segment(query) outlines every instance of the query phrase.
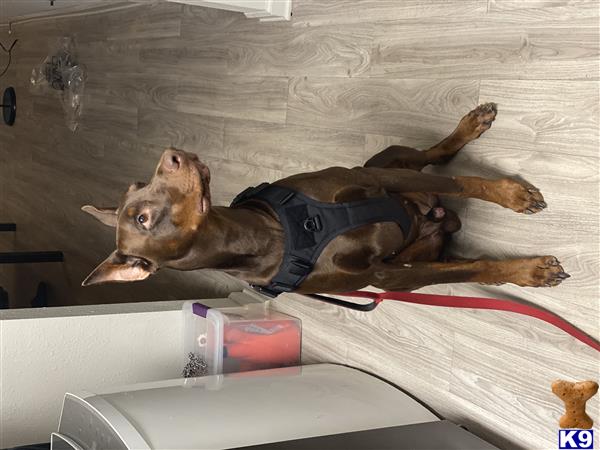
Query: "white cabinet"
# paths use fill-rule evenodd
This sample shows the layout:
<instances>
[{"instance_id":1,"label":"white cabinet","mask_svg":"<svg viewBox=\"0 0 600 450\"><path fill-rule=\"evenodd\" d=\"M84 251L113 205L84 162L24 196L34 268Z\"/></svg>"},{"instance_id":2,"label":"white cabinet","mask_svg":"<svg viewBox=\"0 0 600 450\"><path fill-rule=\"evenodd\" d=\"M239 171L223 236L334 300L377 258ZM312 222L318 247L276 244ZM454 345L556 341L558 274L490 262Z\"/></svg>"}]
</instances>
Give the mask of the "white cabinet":
<instances>
[{"instance_id":1,"label":"white cabinet","mask_svg":"<svg viewBox=\"0 0 600 450\"><path fill-rule=\"evenodd\" d=\"M122 0L55 0L52 2L49 0L0 0L0 24L15 22L33 17L45 16L49 15L76 12L99 7L110 7L116 5L124 5L126 2Z\"/></svg>"},{"instance_id":2,"label":"white cabinet","mask_svg":"<svg viewBox=\"0 0 600 450\"><path fill-rule=\"evenodd\" d=\"M290 20L291 16L291 4L292 0L167 0L167 1L179 3L241 12L250 18L258 18L263 21L267 21Z\"/></svg>"}]
</instances>

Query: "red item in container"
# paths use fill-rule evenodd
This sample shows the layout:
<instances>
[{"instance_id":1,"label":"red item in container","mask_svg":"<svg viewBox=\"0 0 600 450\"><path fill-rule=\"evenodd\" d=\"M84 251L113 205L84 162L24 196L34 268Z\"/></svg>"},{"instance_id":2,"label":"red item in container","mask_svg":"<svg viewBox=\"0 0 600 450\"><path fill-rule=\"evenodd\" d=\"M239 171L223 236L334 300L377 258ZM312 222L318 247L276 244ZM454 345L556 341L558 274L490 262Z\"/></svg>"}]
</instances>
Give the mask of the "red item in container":
<instances>
[{"instance_id":1,"label":"red item in container","mask_svg":"<svg viewBox=\"0 0 600 450\"><path fill-rule=\"evenodd\" d=\"M237 324L224 328L224 347L227 357L239 360L240 366L244 370L255 370L270 367L290 366L299 364L299 354L301 335L300 329L288 321L274 321L261 322L260 325L247 323Z\"/></svg>"}]
</instances>

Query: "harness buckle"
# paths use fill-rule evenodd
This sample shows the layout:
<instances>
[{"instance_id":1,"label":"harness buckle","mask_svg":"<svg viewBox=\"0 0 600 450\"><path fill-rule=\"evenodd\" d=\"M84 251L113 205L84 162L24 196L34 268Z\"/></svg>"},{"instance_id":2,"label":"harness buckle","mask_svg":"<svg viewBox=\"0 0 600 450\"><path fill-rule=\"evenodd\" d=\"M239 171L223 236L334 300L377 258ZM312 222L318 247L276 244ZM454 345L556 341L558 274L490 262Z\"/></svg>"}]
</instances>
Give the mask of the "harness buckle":
<instances>
[{"instance_id":1,"label":"harness buckle","mask_svg":"<svg viewBox=\"0 0 600 450\"><path fill-rule=\"evenodd\" d=\"M293 286L283 283L276 282L272 282L269 286L262 286L250 284L252 288L262 294L268 297L273 298L277 297L279 294L284 293L291 292L295 289Z\"/></svg>"},{"instance_id":2,"label":"harness buckle","mask_svg":"<svg viewBox=\"0 0 600 450\"><path fill-rule=\"evenodd\" d=\"M304 276L309 274L313 269L313 264L309 261L297 258L295 258L290 261L291 265L289 268L289 272L295 275Z\"/></svg>"}]
</instances>

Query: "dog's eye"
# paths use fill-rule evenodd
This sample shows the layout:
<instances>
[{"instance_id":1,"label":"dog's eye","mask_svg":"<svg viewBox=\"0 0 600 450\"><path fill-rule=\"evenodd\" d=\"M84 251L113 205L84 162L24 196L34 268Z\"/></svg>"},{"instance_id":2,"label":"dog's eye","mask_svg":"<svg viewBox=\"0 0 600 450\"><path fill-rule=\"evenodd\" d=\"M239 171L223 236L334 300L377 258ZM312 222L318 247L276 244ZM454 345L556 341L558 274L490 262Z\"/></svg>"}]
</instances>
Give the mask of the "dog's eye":
<instances>
[{"instance_id":1,"label":"dog's eye","mask_svg":"<svg viewBox=\"0 0 600 450\"><path fill-rule=\"evenodd\" d=\"M137 222L143 225L147 223L148 219L148 216L145 214L141 214L136 217Z\"/></svg>"}]
</instances>

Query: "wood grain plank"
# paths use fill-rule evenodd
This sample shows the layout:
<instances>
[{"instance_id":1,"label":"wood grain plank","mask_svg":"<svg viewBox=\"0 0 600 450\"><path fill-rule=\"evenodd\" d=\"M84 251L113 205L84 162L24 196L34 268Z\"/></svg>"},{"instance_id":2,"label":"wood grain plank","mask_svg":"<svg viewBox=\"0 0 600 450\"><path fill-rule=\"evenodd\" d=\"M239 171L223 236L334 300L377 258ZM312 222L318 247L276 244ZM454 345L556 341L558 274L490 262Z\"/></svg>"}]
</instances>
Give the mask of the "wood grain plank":
<instances>
[{"instance_id":1,"label":"wood grain plank","mask_svg":"<svg viewBox=\"0 0 600 450\"><path fill-rule=\"evenodd\" d=\"M369 35L370 26L366 26L361 30L355 29L350 33L346 30L319 28L295 29L284 30L282 34L274 32L265 32L249 34L221 32L217 34L196 36L192 39L155 40L147 43L140 51L140 58L144 68L179 74L185 78L192 72L196 74L260 76L296 76L301 75L358 76L367 71L369 67L372 39Z\"/></svg>"},{"instance_id":2,"label":"wood grain plank","mask_svg":"<svg viewBox=\"0 0 600 450\"><path fill-rule=\"evenodd\" d=\"M108 19L106 29L105 27L106 35L108 40L134 39L154 39L179 36L181 31L181 14L183 6L177 3L165 2L164 1L116 12L121 17L117 20ZM96 16L88 16L91 21Z\"/></svg>"},{"instance_id":3,"label":"wood grain plank","mask_svg":"<svg viewBox=\"0 0 600 450\"><path fill-rule=\"evenodd\" d=\"M296 26L297 22L274 22L261 24L259 34L251 30L257 26L252 21L240 20L235 16L194 9L189 18L184 18L182 29L182 37L189 43L185 47L177 49L178 63L201 70L205 70L203 66L213 66L214 57L219 56L221 62L226 61L226 73L262 76L301 76L305 75L334 76L357 76L367 71L369 67L374 23L331 26ZM197 52L207 48L209 57L213 59L206 64L201 60L196 62Z\"/></svg>"},{"instance_id":4,"label":"wood grain plank","mask_svg":"<svg viewBox=\"0 0 600 450\"><path fill-rule=\"evenodd\" d=\"M493 19L496 24L512 24L513 28L516 24L538 24L543 26L551 22L561 21L567 23L578 23L582 20L592 19L598 20L600 4L598 0L529 0L525 1L515 0L489 0L488 13L486 18Z\"/></svg>"},{"instance_id":5,"label":"wood grain plank","mask_svg":"<svg viewBox=\"0 0 600 450\"><path fill-rule=\"evenodd\" d=\"M12 33L4 35L9 39L3 39L4 46L10 45L14 39L20 39L13 50L13 64L17 65L18 58L38 57L42 54L47 54L49 50L55 47L57 41L61 36L61 32L55 20L44 20L46 21L24 23L16 24L11 27ZM5 62L5 53L2 51L2 61Z\"/></svg>"},{"instance_id":6,"label":"wood grain plank","mask_svg":"<svg viewBox=\"0 0 600 450\"><path fill-rule=\"evenodd\" d=\"M286 174L314 171L336 165L342 165L349 167L363 164L365 159L364 148L364 135L348 133L337 131L278 124L270 124L261 122L226 119L225 124L224 151L228 159L254 165L259 164L265 167L281 171Z\"/></svg>"},{"instance_id":7,"label":"wood grain plank","mask_svg":"<svg viewBox=\"0 0 600 450\"><path fill-rule=\"evenodd\" d=\"M450 17L469 18L482 16L487 11L487 0L475 0L457 1L435 0L424 2L420 0L404 0L400 2L393 0L374 1L370 0L299 0L293 3L293 18L295 26L307 26L328 25L344 23L355 23L367 21L384 21L402 19L424 19L434 17Z\"/></svg>"},{"instance_id":8,"label":"wood grain plank","mask_svg":"<svg viewBox=\"0 0 600 450\"><path fill-rule=\"evenodd\" d=\"M413 22L386 22L377 27L374 42L374 53L371 64L371 75L393 78L528 79L598 79L598 15L570 21L557 19L550 21L513 22L511 14L501 17L487 17L475 22L455 20L433 20L425 23Z\"/></svg>"},{"instance_id":9,"label":"wood grain plank","mask_svg":"<svg viewBox=\"0 0 600 450\"><path fill-rule=\"evenodd\" d=\"M456 118L462 116L462 112L470 110L478 95L479 83L475 81L404 80L354 79L303 78L292 80L290 84L287 119L289 124L364 132L373 134L396 135L422 137L424 132L437 129L453 129L456 125Z\"/></svg>"},{"instance_id":10,"label":"wood grain plank","mask_svg":"<svg viewBox=\"0 0 600 450\"><path fill-rule=\"evenodd\" d=\"M187 78L191 78L190 73L195 75L202 74L209 75L217 78L227 73L228 54L229 52L228 45L224 43L222 39L213 35L204 35L193 40L173 38L145 41L140 42L139 60L144 70Z\"/></svg>"},{"instance_id":11,"label":"wood grain plank","mask_svg":"<svg viewBox=\"0 0 600 450\"><path fill-rule=\"evenodd\" d=\"M210 35L224 31L233 32L237 31L241 32L256 31L256 27L264 25L270 28L280 26L284 27L288 25L284 23L271 22L261 23L256 19L247 19L243 13L229 11L190 5L185 5L182 12L181 37L184 39L191 39L199 35Z\"/></svg>"},{"instance_id":12,"label":"wood grain plank","mask_svg":"<svg viewBox=\"0 0 600 450\"><path fill-rule=\"evenodd\" d=\"M85 107L85 113L81 119L80 126L84 129L90 131L104 132L109 128L113 137L119 137L126 140L137 127L137 108L135 105L95 104L89 101Z\"/></svg>"},{"instance_id":13,"label":"wood grain plank","mask_svg":"<svg viewBox=\"0 0 600 450\"><path fill-rule=\"evenodd\" d=\"M277 123L284 123L286 114L288 82L286 78L278 77L265 78L261 77L239 77L225 76L218 79L203 77L197 77L181 80L177 92L175 99L177 111L191 113L233 118L248 119Z\"/></svg>"},{"instance_id":14,"label":"wood grain plank","mask_svg":"<svg viewBox=\"0 0 600 450\"><path fill-rule=\"evenodd\" d=\"M246 74L270 76L304 76L308 75L349 77L363 75L369 68L371 55L372 31L373 25L368 25L355 25L350 28L328 27L291 28L283 35L276 33L258 33L251 35L228 36L227 43L229 55L228 62L228 74Z\"/></svg>"},{"instance_id":15,"label":"wood grain plank","mask_svg":"<svg viewBox=\"0 0 600 450\"><path fill-rule=\"evenodd\" d=\"M176 148L196 153L202 157L206 155L223 156L224 119L220 118L181 113L175 114L165 111L145 108L140 110L138 117L137 136L138 141L154 145Z\"/></svg>"},{"instance_id":16,"label":"wood grain plank","mask_svg":"<svg viewBox=\"0 0 600 450\"><path fill-rule=\"evenodd\" d=\"M350 77L359 76L369 71L373 31L374 24L358 24L344 27L338 26L291 28L268 33L266 29L259 33L250 34L232 33L220 40L226 43L228 56L227 63L228 74L236 74L270 76L304 76L308 75Z\"/></svg>"},{"instance_id":17,"label":"wood grain plank","mask_svg":"<svg viewBox=\"0 0 600 450\"><path fill-rule=\"evenodd\" d=\"M124 107L135 106L139 108L145 108L165 110L173 112L176 108L176 98L179 81L177 74L163 73L147 73L126 72L122 73L106 73L101 77L96 75L89 77L85 92L92 91L89 96L92 102L102 102L107 105L120 105Z\"/></svg>"},{"instance_id":18,"label":"wood grain plank","mask_svg":"<svg viewBox=\"0 0 600 450\"><path fill-rule=\"evenodd\" d=\"M497 147L517 151L537 151L541 153L557 153L599 157L600 95L598 83L591 81L536 81L514 80L498 83L492 80L481 81L480 102L495 101L499 106L499 115L493 127L485 137L486 147Z\"/></svg>"},{"instance_id":19,"label":"wood grain plank","mask_svg":"<svg viewBox=\"0 0 600 450\"><path fill-rule=\"evenodd\" d=\"M533 13L538 14L551 14L555 16L562 16L565 8L571 8L586 11L589 13L600 5L598 0L509 0L489 0L488 11L510 11L529 10Z\"/></svg>"},{"instance_id":20,"label":"wood grain plank","mask_svg":"<svg viewBox=\"0 0 600 450\"><path fill-rule=\"evenodd\" d=\"M76 41L77 49L78 61L85 65L90 78L102 79L108 74L120 74L124 78L131 74L139 73L142 69L139 58L140 46L140 42L135 40L110 41L102 40L101 41L83 42Z\"/></svg>"}]
</instances>

